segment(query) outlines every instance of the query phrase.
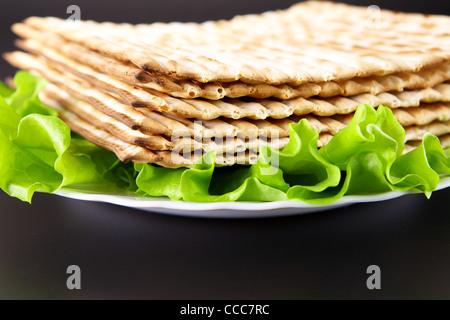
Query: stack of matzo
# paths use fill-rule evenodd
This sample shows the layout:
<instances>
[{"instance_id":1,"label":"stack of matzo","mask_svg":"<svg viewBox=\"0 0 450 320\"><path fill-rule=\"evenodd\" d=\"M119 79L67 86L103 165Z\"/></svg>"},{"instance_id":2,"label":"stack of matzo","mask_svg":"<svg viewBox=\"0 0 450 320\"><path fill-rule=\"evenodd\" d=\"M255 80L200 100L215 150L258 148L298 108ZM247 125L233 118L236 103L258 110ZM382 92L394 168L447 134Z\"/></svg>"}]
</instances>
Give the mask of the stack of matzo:
<instances>
[{"instance_id":1,"label":"stack of matzo","mask_svg":"<svg viewBox=\"0 0 450 320\"><path fill-rule=\"evenodd\" d=\"M254 15L239 16L229 21L136 25L92 22L70 22L54 18L29 18L23 23L14 25L13 29L21 38L17 45L29 53L15 52L5 55L9 62L22 69L30 70L47 79L51 83L42 94L43 101L60 112L60 117L76 132L97 144L115 152L121 160L158 164L169 167L190 166L204 153L213 150L217 151L216 164L253 163L257 161L261 146L268 145L281 150L289 141L289 124L307 118L311 127L319 132L319 147L327 143L336 133L347 125L359 104L384 105L392 108L400 123L405 127L408 146L414 147L427 131L439 136L444 148L450 144L450 17L380 11L379 21L371 21L365 8L325 2L303 2L286 10Z\"/></svg>"}]
</instances>

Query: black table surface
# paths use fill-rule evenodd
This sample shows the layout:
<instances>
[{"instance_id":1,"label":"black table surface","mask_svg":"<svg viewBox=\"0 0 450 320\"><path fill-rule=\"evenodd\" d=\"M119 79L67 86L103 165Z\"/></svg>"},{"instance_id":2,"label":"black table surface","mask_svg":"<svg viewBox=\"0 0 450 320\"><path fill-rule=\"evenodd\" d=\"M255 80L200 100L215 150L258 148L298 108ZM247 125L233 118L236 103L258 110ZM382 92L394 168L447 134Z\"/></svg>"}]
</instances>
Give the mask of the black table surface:
<instances>
[{"instance_id":1,"label":"black table surface","mask_svg":"<svg viewBox=\"0 0 450 320\"><path fill-rule=\"evenodd\" d=\"M230 219L196 219L152 213L107 204L70 200L55 195L37 194L30 205L0 193L0 298L54 299L103 298L187 299L282 299L417 298L450 298L450 188L433 194L429 200L423 195L410 195L378 203L358 204L324 212L278 218L236 220ZM160 1L96 1L78 0L83 19L140 22L229 18L233 15L286 7L296 1L246 1L242 0L214 1L201 0L191 1L172 0ZM14 37L8 30L11 24L30 15L53 15L65 17L65 9L72 1L37 1L16 0L0 2L0 48L2 52L12 50ZM382 7L399 10L449 14L448 1L357 1L365 5L376 4ZM381 268L381 290L369 290L366 285L367 269L372 264ZM81 268L81 290L68 290L66 268L75 264ZM14 74L3 60L0 64L1 78Z\"/></svg>"},{"instance_id":2,"label":"black table surface","mask_svg":"<svg viewBox=\"0 0 450 320\"><path fill-rule=\"evenodd\" d=\"M450 188L434 193L429 201L422 195L409 195L380 203L358 204L324 212L277 218L235 220L231 219L204 219L180 217L146 212L113 205L66 199L55 195L38 194L31 205L0 195L0 298L72 299L81 298L192 299L282 299L415 298L450 298L450 213L449 206ZM81 268L81 290L68 290L66 286L66 268L75 264ZM366 285L367 269L372 264L381 268L381 290L369 290Z\"/></svg>"}]
</instances>

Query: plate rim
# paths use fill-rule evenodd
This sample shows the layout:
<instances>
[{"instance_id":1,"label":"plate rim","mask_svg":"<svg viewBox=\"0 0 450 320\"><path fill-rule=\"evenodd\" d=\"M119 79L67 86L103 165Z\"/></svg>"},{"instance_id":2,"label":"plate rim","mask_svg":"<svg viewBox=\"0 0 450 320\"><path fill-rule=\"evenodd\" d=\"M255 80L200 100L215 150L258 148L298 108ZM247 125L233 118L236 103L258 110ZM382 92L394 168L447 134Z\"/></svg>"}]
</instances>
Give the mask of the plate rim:
<instances>
[{"instance_id":1,"label":"plate rim","mask_svg":"<svg viewBox=\"0 0 450 320\"><path fill-rule=\"evenodd\" d=\"M195 202L179 200L171 200L166 197L139 197L127 195L98 193L90 192L81 192L75 189L64 188L54 193L55 194L64 197L79 200L100 202L107 203L140 209L151 209L158 210L162 209L171 210L177 210L186 212L207 211L263 211L281 209L305 209L315 211L322 209L324 210L346 205L360 203L366 203L382 201L393 199L405 195L412 194L416 194L419 192L403 191L392 191L374 195L359 195L345 196L331 203L323 205L319 204L310 204L297 200L274 201L268 202L250 202L246 201L226 202ZM450 187L450 176L442 176L438 186L435 191L438 191Z\"/></svg>"}]
</instances>

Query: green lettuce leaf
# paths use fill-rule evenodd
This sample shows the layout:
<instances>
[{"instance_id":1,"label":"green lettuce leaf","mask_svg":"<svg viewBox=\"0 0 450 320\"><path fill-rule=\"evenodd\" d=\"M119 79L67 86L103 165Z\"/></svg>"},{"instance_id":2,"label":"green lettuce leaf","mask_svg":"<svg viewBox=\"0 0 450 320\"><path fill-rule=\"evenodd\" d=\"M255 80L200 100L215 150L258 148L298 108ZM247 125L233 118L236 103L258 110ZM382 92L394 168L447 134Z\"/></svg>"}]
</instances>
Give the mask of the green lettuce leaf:
<instances>
[{"instance_id":1,"label":"green lettuce leaf","mask_svg":"<svg viewBox=\"0 0 450 320\"><path fill-rule=\"evenodd\" d=\"M42 104L37 95L38 91L45 86L45 81L27 72L19 72L14 79L18 89L14 93L4 87L2 91L8 94L6 98L0 98L0 188L10 195L26 201L30 202L35 191L42 190L49 192L55 192L68 185L86 184L93 185L119 184L124 188L129 188L130 182L126 183L120 175L122 165L114 154L106 150L96 146L84 139L72 138L69 127L61 120L55 116L56 112Z\"/></svg>"},{"instance_id":2,"label":"green lettuce leaf","mask_svg":"<svg viewBox=\"0 0 450 320\"><path fill-rule=\"evenodd\" d=\"M0 81L0 96L4 99L5 99L12 95L15 91L14 89L8 86L7 85Z\"/></svg>"},{"instance_id":3,"label":"green lettuce leaf","mask_svg":"<svg viewBox=\"0 0 450 320\"><path fill-rule=\"evenodd\" d=\"M136 179L136 183L138 187L137 194L143 196L167 196L174 200L179 200L183 198L181 191L181 187L180 183L182 174L188 169L184 168L170 169L148 164L135 164L135 170L139 173Z\"/></svg>"},{"instance_id":4,"label":"green lettuce leaf","mask_svg":"<svg viewBox=\"0 0 450 320\"><path fill-rule=\"evenodd\" d=\"M202 202L243 201L268 201L287 200L286 196L284 192L261 182L265 178L257 179L260 177L262 170L258 164L250 167L238 166L215 168L215 152L210 152L206 154L191 168L168 169L149 164L134 166L139 172L137 180L137 184L139 188L138 194L152 196L167 196L172 199L181 199L189 201ZM267 176L265 182L268 179L276 177L276 175L271 176Z\"/></svg>"},{"instance_id":5,"label":"green lettuce leaf","mask_svg":"<svg viewBox=\"0 0 450 320\"><path fill-rule=\"evenodd\" d=\"M288 182L290 187L286 190L288 199L296 199L311 203L310 199L316 199L324 195L326 190L330 190L339 185L341 178L341 171L336 165L326 160L319 152L317 147L318 133L310 127L307 119L302 119L299 123L290 125L290 139L288 145L281 151L272 151L272 165L278 161L281 172L283 172L283 178Z\"/></svg>"},{"instance_id":6,"label":"green lettuce leaf","mask_svg":"<svg viewBox=\"0 0 450 320\"><path fill-rule=\"evenodd\" d=\"M9 106L11 106L21 118L31 114L37 114L53 116L57 116L58 114L55 110L43 105L39 99L38 94L47 84L46 80L30 73L23 71L19 71L14 78L14 82L18 88L13 93L9 92L8 96L4 96L5 100Z\"/></svg>"},{"instance_id":7,"label":"green lettuce leaf","mask_svg":"<svg viewBox=\"0 0 450 320\"><path fill-rule=\"evenodd\" d=\"M443 151L438 138L430 134L426 134L423 139L423 143L415 149L397 159L392 166L388 177L393 186L391 189L399 191L414 189L422 191L429 197L436 188L440 179L440 175L450 174L450 158Z\"/></svg>"},{"instance_id":8,"label":"green lettuce leaf","mask_svg":"<svg viewBox=\"0 0 450 320\"><path fill-rule=\"evenodd\" d=\"M215 183L213 183L213 175L215 172L215 167L214 163L215 157L215 152L208 153L191 169L186 170L181 177L181 191L183 195L183 199L188 201L207 202L240 201L278 201L287 199L285 193L271 186L261 183L259 176L262 170L258 170L258 164L251 167L241 167L229 173L220 169L216 172ZM232 181L233 183L226 183Z\"/></svg>"},{"instance_id":9,"label":"green lettuce leaf","mask_svg":"<svg viewBox=\"0 0 450 320\"><path fill-rule=\"evenodd\" d=\"M369 105L360 105L352 120L345 129L336 134L330 142L318 151L329 161L337 165L345 173L345 180L340 191L330 198L323 198L322 201L333 201L345 194L374 194L389 191L392 187L387 178L390 168L398 156L401 156L404 149L405 132L403 128L398 122L390 109L382 106L376 110Z\"/></svg>"}]
</instances>

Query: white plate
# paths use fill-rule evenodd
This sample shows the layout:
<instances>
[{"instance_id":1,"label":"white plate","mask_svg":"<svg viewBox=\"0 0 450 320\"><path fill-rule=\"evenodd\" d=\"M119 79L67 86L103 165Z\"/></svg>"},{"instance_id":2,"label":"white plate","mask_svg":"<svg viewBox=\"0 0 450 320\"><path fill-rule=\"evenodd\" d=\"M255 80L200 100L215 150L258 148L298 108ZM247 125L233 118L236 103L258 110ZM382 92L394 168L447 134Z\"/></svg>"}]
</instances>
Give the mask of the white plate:
<instances>
[{"instance_id":1,"label":"white plate","mask_svg":"<svg viewBox=\"0 0 450 320\"><path fill-rule=\"evenodd\" d=\"M256 218L282 216L308 213L327 210L351 204L381 201L388 200L412 193L410 192L390 192L378 195L364 196L345 196L341 199L329 205L312 205L297 201L257 202L229 202L201 203L181 201L172 201L165 197L151 198L147 198L128 196L116 194L101 194L90 192L83 192L66 189L55 193L61 196L78 200L104 202L148 211L184 216L195 217L220 218ZM450 175L441 179L437 189L438 190L446 188L450 186Z\"/></svg>"}]
</instances>

